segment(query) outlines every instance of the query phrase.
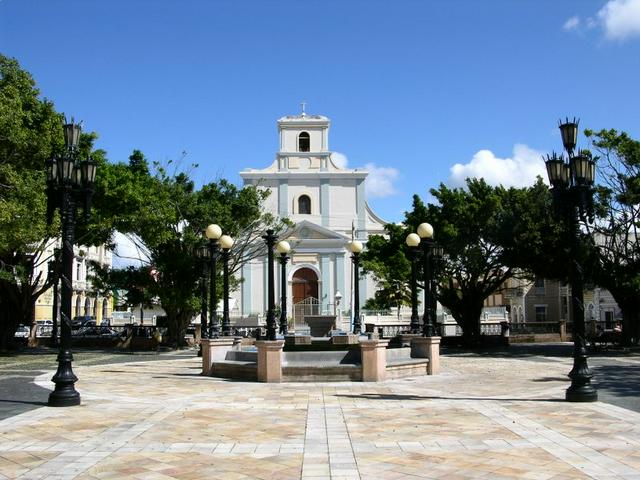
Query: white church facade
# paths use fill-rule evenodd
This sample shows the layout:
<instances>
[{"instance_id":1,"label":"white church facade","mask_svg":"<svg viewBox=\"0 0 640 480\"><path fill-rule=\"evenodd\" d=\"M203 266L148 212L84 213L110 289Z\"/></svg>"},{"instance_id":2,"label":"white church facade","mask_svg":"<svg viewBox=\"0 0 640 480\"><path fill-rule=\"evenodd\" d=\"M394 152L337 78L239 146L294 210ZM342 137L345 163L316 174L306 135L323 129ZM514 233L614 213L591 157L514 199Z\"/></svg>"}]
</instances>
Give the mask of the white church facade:
<instances>
[{"instance_id":1,"label":"white church facade","mask_svg":"<svg viewBox=\"0 0 640 480\"><path fill-rule=\"evenodd\" d=\"M350 252L346 245L352 238L365 243L370 234L384 234L384 222L370 208L365 197L365 182L368 172L363 170L342 168L334 162L329 146L329 119L324 116L306 114L303 109L302 114L283 117L278 120L279 149L271 165L263 169L245 169L239 173L245 185L253 185L271 190L265 206L268 212L281 218L289 218L296 226L285 234L292 248L287 269L287 313L292 316L293 306L305 300L317 299L319 313L332 314L339 310L352 310L353 272ZM240 289L235 294L240 316L263 314L267 311L267 259L262 257L245 264L241 270L242 281ZM360 305L375 294L375 282L369 277L359 279ZM276 302L280 300L280 264L276 262L275 274ZM336 307L336 296L341 297L340 305Z\"/></svg>"}]
</instances>

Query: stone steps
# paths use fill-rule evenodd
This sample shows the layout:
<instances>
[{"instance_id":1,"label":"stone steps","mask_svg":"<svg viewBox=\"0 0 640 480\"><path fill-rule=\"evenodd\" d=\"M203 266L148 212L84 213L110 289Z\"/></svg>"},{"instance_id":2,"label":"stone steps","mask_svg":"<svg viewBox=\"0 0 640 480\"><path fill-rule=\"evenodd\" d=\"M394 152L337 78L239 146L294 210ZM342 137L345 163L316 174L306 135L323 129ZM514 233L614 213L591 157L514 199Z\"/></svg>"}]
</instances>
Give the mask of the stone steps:
<instances>
[{"instance_id":1,"label":"stone steps","mask_svg":"<svg viewBox=\"0 0 640 480\"><path fill-rule=\"evenodd\" d=\"M225 360L221 361L213 362L211 372L211 376L222 378L228 378L251 381L257 381L257 362L232 360Z\"/></svg>"}]
</instances>

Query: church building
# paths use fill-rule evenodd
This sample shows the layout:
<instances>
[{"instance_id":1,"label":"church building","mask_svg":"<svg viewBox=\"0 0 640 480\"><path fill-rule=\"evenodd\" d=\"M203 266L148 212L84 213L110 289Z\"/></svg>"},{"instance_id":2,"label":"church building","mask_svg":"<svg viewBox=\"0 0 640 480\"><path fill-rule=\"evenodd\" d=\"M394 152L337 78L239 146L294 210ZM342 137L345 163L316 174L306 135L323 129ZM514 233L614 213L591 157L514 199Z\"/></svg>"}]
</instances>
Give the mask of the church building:
<instances>
[{"instance_id":1,"label":"church building","mask_svg":"<svg viewBox=\"0 0 640 480\"><path fill-rule=\"evenodd\" d=\"M292 249L287 267L287 309L289 317L295 315L295 305L315 303L319 314L333 314L338 311L352 310L353 272L350 252L346 244L354 238L365 244L369 235L384 233L384 222L372 211L365 198L365 180L368 174L366 170L342 168L336 164L329 148L329 133L330 121L326 116L305 114L304 105L301 115L286 116L277 120L279 149L271 165L263 169L246 169L239 173L245 185L255 185L272 191L265 204L267 211L282 218L288 218L296 224L286 235ZM241 316L266 313L267 307L267 261L265 257L245 264L241 273L243 280L237 301ZM375 293L375 282L370 278L360 278L360 304ZM275 274L276 302L280 299L280 265L276 262Z\"/></svg>"}]
</instances>

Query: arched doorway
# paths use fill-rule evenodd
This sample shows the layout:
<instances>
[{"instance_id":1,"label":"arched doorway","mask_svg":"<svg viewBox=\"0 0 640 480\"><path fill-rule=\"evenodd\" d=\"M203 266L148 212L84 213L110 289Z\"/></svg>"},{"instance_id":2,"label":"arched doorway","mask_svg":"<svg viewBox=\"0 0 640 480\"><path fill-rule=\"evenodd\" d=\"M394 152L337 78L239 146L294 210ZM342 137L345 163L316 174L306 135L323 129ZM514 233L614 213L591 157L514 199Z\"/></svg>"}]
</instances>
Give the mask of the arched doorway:
<instances>
[{"instance_id":1,"label":"arched doorway","mask_svg":"<svg viewBox=\"0 0 640 480\"><path fill-rule=\"evenodd\" d=\"M292 282L292 300L294 304L296 304L310 297L318 299L318 278L316 272L309 268L302 268L294 272Z\"/></svg>"},{"instance_id":2,"label":"arched doorway","mask_svg":"<svg viewBox=\"0 0 640 480\"><path fill-rule=\"evenodd\" d=\"M318 282L318 277L315 271L310 268L303 267L293 273L292 280L292 297L294 325L294 330L298 331L309 329L304 320L305 315L319 315Z\"/></svg>"}]
</instances>

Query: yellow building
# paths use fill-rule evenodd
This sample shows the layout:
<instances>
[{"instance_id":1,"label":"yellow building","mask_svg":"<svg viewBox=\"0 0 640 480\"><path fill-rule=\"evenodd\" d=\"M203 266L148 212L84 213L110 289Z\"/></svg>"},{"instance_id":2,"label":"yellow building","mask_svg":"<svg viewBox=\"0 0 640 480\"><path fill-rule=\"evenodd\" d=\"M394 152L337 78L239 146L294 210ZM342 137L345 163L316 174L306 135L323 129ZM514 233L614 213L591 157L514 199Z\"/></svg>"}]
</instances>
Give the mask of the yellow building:
<instances>
[{"instance_id":1,"label":"yellow building","mask_svg":"<svg viewBox=\"0 0 640 480\"><path fill-rule=\"evenodd\" d=\"M88 279L88 266L90 261L95 261L110 268L112 260L112 252L104 245L96 247L74 246L73 286L72 309L72 317L83 315L95 316L98 325L103 319L108 319L113 309L113 297L96 296L91 294L91 285ZM35 306L35 320L51 320L53 316L53 288L50 288L39 297ZM44 259L53 259L54 248L59 248L61 242L57 240L48 245L42 257ZM48 262L44 261L41 265L36 267L36 273L41 272L43 281L47 279ZM57 294L60 295L60 287ZM61 303L58 298L58 305Z\"/></svg>"}]
</instances>

